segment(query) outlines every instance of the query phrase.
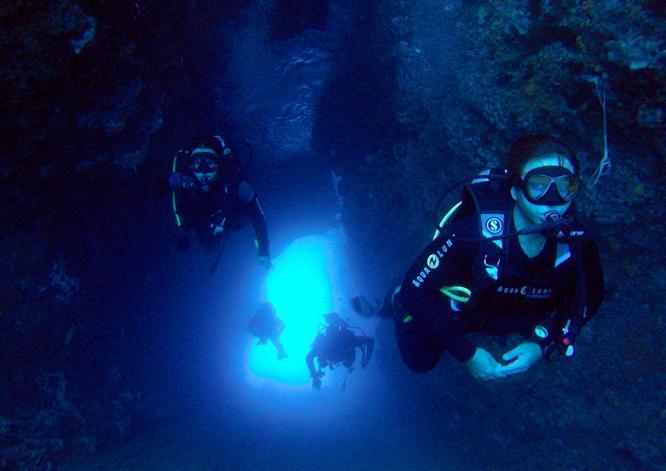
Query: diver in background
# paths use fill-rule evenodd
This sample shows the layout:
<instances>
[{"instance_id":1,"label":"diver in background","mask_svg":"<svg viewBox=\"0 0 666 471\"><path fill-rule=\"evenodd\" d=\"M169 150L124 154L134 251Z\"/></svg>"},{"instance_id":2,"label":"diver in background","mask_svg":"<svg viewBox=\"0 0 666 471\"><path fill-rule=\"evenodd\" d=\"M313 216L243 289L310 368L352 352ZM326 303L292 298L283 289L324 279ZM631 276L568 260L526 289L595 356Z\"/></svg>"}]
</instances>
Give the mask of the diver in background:
<instances>
[{"instance_id":1,"label":"diver in background","mask_svg":"<svg viewBox=\"0 0 666 471\"><path fill-rule=\"evenodd\" d=\"M560 140L544 135L528 135L516 141L509 152L507 169L477 177L465 190L462 209L441 226L433 240L414 261L400 286L388 295L383 310L393 316L398 345L403 361L414 372L427 372L433 369L445 350L466 366L473 377L484 380L496 379L526 371L544 357L549 359L558 354L572 356L574 339L600 306L605 288L596 242L575 218L572 205L579 188L579 164L573 151ZM476 346L464 335L472 332L502 336L514 333L524 334L525 340L501 355L499 360L485 349Z\"/></svg>"},{"instance_id":2,"label":"diver in background","mask_svg":"<svg viewBox=\"0 0 666 471\"><path fill-rule=\"evenodd\" d=\"M253 336L259 339L258 344L266 344L269 339L277 349L277 359L285 359L287 355L279 339L280 335L285 328L284 324L278 317L273 306L270 302L263 302L257 312L250 321L249 325L249 329Z\"/></svg>"},{"instance_id":3,"label":"diver in background","mask_svg":"<svg viewBox=\"0 0 666 471\"><path fill-rule=\"evenodd\" d=\"M321 378L325 373L321 370L327 367L332 370L341 363L351 373L356 356L356 348L360 349L362 353L361 367L366 368L371 357L374 345L374 339L364 335L357 335L353 332L345 321L341 319L337 313L333 312L324 316L328 325L323 333L319 333L312 345L311 350L306 357L306 362L312 378L312 387L319 390L321 386ZM316 359L319 367L315 368L314 359Z\"/></svg>"},{"instance_id":4,"label":"diver in background","mask_svg":"<svg viewBox=\"0 0 666 471\"><path fill-rule=\"evenodd\" d=\"M193 230L202 246L214 246L226 239L229 231L242 228L245 220L250 220L256 233L256 243L261 263L266 269L271 266L266 222L256 194L252 188L242 177L239 166L230 148L221 136L201 135L194 137L186 149L179 150L173 161L172 172L168 180L172 193L173 209L180 232L177 245L180 250L189 249L189 238L186 232Z\"/></svg>"}]
</instances>

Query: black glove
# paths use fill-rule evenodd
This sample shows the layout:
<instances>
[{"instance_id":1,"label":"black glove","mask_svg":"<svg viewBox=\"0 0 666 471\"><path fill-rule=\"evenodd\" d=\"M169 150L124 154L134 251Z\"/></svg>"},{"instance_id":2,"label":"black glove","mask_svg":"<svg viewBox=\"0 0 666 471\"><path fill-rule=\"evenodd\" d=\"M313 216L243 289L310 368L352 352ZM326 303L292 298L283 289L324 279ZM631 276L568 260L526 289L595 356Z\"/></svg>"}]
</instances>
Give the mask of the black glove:
<instances>
[{"instance_id":1,"label":"black glove","mask_svg":"<svg viewBox=\"0 0 666 471\"><path fill-rule=\"evenodd\" d=\"M183 233L178 236L177 244L176 245L179 250L183 251L187 251L190 247L190 241L188 235Z\"/></svg>"},{"instance_id":2,"label":"black glove","mask_svg":"<svg viewBox=\"0 0 666 471\"><path fill-rule=\"evenodd\" d=\"M184 175L179 172L175 172L170 175L169 180L169 185L172 190L191 189L195 187L196 183L194 179L190 176Z\"/></svg>"},{"instance_id":3,"label":"black glove","mask_svg":"<svg viewBox=\"0 0 666 471\"><path fill-rule=\"evenodd\" d=\"M182 177L182 188L187 189L192 189L196 187L196 181L192 178L186 175L185 175L183 176Z\"/></svg>"}]
</instances>

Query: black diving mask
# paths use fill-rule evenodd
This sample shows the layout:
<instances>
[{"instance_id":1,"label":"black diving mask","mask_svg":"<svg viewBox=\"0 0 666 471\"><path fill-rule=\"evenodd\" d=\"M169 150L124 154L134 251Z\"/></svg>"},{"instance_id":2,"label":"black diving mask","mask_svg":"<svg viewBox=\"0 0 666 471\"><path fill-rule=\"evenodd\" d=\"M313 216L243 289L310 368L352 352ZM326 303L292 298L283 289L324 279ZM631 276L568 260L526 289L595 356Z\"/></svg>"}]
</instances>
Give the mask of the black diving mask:
<instances>
[{"instance_id":1,"label":"black diving mask","mask_svg":"<svg viewBox=\"0 0 666 471\"><path fill-rule=\"evenodd\" d=\"M218 169L218 165L216 161L208 157L199 157L194 159L190 165L191 170L195 173L207 174L211 173L215 173Z\"/></svg>"},{"instance_id":2,"label":"black diving mask","mask_svg":"<svg viewBox=\"0 0 666 471\"><path fill-rule=\"evenodd\" d=\"M536 205L555 206L560 206L569 203L576 195L580 187L580 181L579 177L566 168L559 166L544 166L529 171L520 181L520 185L527 200Z\"/></svg>"}]
</instances>

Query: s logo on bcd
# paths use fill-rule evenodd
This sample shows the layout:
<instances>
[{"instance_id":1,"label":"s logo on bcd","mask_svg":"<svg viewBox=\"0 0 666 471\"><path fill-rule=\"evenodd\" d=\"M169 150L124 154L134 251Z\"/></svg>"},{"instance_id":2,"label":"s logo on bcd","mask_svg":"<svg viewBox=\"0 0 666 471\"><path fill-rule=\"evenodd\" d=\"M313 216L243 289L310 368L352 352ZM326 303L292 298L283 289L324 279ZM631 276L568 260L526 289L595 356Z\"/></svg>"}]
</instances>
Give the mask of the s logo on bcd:
<instances>
[{"instance_id":1,"label":"s logo on bcd","mask_svg":"<svg viewBox=\"0 0 666 471\"><path fill-rule=\"evenodd\" d=\"M491 234L498 234L502 232L502 222L499 218L495 217L490 217L486 222L486 230Z\"/></svg>"},{"instance_id":2,"label":"s logo on bcd","mask_svg":"<svg viewBox=\"0 0 666 471\"><path fill-rule=\"evenodd\" d=\"M439 266L440 262L439 258L436 254L432 254L427 258L427 262L428 267L432 269L436 269Z\"/></svg>"}]
</instances>

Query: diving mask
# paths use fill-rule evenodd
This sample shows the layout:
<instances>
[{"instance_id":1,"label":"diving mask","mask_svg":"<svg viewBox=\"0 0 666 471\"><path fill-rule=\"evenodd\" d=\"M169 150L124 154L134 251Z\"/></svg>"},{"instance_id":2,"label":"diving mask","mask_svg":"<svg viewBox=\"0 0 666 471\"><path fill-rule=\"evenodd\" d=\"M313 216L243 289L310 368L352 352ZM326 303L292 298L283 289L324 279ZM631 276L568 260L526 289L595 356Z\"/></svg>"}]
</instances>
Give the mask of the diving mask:
<instances>
[{"instance_id":1,"label":"diving mask","mask_svg":"<svg viewBox=\"0 0 666 471\"><path fill-rule=\"evenodd\" d=\"M529 171L521 180L521 185L524 194L528 201L536 205L558 206L566 204L573 200L577 193L580 187L580 181L579 177L566 168L559 166L544 166Z\"/></svg>"}]
</instances>

